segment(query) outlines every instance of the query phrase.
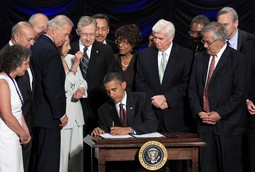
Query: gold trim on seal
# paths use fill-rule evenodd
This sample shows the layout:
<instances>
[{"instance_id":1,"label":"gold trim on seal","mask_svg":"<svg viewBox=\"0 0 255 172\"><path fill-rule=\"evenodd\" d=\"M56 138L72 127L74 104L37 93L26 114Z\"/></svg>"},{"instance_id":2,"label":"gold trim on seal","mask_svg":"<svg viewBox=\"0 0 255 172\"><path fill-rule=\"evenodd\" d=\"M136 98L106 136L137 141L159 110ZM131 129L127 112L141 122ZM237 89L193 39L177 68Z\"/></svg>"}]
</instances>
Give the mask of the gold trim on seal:
<instances>
[{"instance_id":1,"label":"gold trim on seal","mask_svg":"<svg viewBox=\"0 0 255 172\"><path fill-rule=\"evenodd\" d=\"M157 170L163 167L167 161L168 153L167 155L167 150L163 144L157 141L149 141L145 143L144 143L140 149L139 152L138 156L140 163L145 169L150 170L152 171Z\"/></svg>"}]
</instances>

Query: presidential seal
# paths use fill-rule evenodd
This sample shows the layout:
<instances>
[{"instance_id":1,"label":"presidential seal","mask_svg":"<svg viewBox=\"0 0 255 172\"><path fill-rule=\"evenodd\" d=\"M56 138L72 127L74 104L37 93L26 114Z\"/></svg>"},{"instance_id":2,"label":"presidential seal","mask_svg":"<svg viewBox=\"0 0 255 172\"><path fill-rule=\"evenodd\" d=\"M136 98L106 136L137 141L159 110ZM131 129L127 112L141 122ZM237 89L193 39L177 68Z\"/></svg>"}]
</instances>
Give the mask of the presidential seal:
<instances>
[{"instance_id":1,"label":"presidential seal","mask_svg":"<svg viewBox=\"0 0 255 172\"><path fill-rule=\"evenodd\" d=\"M157 170L163 167L167 160L167 150L163 144L157 141L149 141L145 143L144 143L140 149L139 152L138 156L140 163L145 169L150 170L152 171Z\"/></svg>"}]
</instances>

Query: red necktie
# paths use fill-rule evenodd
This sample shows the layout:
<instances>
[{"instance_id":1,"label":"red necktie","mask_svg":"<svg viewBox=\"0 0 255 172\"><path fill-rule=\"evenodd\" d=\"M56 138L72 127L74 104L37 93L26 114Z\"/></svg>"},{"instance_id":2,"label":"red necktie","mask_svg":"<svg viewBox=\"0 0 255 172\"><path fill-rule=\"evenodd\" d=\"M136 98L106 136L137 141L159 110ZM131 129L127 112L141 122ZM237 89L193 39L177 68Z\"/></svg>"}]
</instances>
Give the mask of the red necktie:
<instances>
[{"instance_id":1,"label":"red necktie","mask_svg":"<svg viewBox=\"0 0 255 172\"><path fill-rule=\"evenodd\" d=\"M127 127L126 111L125 110L123 107L123 104L121 103L119 104L120 108L120 119L122 123L123 128L124 127Z\"/></svg>"},{"instance_id":2,"label":"red necktie","mask_svg":"<svg viewBox=\"0 0 255 172\"><path fill-rule=\"evenodd\" d=\"M215 68L215 56L213 56L211 61L208 74L207 79L207 80L204 91L203 100L203 107L206 112L210 112L209 104L208 91L209 86L211 79L213 73Z\"/></svg>"}]
</instances>

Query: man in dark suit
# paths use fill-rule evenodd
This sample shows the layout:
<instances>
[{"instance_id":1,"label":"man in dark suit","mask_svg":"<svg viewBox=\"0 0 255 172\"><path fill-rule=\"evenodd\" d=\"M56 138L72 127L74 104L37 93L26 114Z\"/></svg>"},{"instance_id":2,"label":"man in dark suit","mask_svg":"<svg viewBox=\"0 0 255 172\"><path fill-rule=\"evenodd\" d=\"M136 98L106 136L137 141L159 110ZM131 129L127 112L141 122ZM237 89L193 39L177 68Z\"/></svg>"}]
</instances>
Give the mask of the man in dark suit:
<instances>
[{"instance_id":1,"label":"man in dark suit","mask_svg":"<svg viewBox=\"0 0 255 172\"><path fill-rule=\"evenodd\" d=\"M190 47L191 50L193 51L194 57L200 52L204 50L206 50L201 42L202 37L201 32L201 31L205 25L206 25L211 21L204 15L196 15L192 20L190 24L190 31L188 33L190 37L191 37L193 41Z\"/></svg>"},{"instance_id":2,"label":"man in dark suit","mask_svg":"<svg viewBox=\"0 0 255 172\"><path fill-rule=\"evenodd\" d=\"M138 57L137 62L136 87L137 91L144 91L150 100L159 122L159 126L158 131L163 132L184 132L188 130L187 120L189 115L185 113L185 110L188 105L185 101L190 74L190 70L193 57L192 52L189 50L180 46L173 42L175 31L174 25L171 22L161 19L153 26L152 30L154 46L141 51ZM173 172L182 167L171 167Z\"/></svg>"},{"instance_id":3,"label":"man in dark suit","mask_svg":"<svg viewBox=\"0 0 255 172\"><path fill-rule=\"evenodd\" d=\"M201 172L214 172L218 171L227 172L240 172L241 168L242 136L245 132L247 124L245 106L245 100L247 85L246 79L247 69L247 60L245 56L239 52L226 45L227 32L225 27L221 24L213 22L203 28L202 33L205 51L199 54L195 59L189 86L189 92L190 104L193 115L197 120L199 137L201 137L208 145L200 149L200 167Z\"/></svg>"},{"instance_id":4,"label":"man in dark suit","mask_svg":"<svg viewBox=\"0 0 255 172\"><path fill-rule=\"evenodd\" d=\"M57 48L63 44L67 40L73 25L72 21L67 17L63 15L58 15L48 22L48 29L45 35L42 35L36 42L32 48L31 64L34 72L34 98L32 104L34 135L34 144L33 144L35 151L35 172L59 172L60 150L60 129L68 123L68 119L65 113L66 109L66 101L64 85L65 79L65 74L61 58Z\"/></svg>"},{"instance_id":5,"label":"man in dark suit","mask_svg":"<svg viewBox=\"0 0 255 172\"><path fill-rule=\"evenodd\" d=\"M239 23L238 16L237 12L231 7L224 7L218 12L217 17L217 22L225 26L227 30L227 40L230 47L235 49L243 53L244 53L245 45L247 41L251 40L255 41L255 35L242 30L238 28Z\"/></svg>"},{"instance_id":6,"label":"man in dark suit","mask_svg":"<svg viewBox=\"0 0 255 172\"><path fill-rule=\"evenodd\" d=\"M96 41L101 42L108 45L112 47L114 54L118 53L119 51L117 47L117 44L113 41L109 39L107 39L107 37L110 31L110 24L109 17L104 14L96 14L92 16L96 21L97 25L96 36Z\"/></svg>"},{"instance_id":7,"label":"man in dark suit","mask_svg":"<svg viewBox=\"0 0 255 172\"><path fill-rule=\"evenodd\" d=\"M245 169L245 171L250 172L254 172L255 170L255 162L254 164L255 158L255 151L254 147L255 143L255 88L255 60L254 56L255 52L255 43L254 41L250 41L248 42L247 42L244 48L247 49L245 52L248 52L249 62L248 60L249 68L249 74L247 78L247 79L249 82L248 97L247 95L246 104L248 112L248 119L247 138L247 152L244 153L245 156L246 154L247 159L244 159L249 163L243 166L247 167Z\"/></svg>"},{"instance_id":8,"label":"man in dark suit","mask_svg":"<svg viewBox=\"0 0 255 172\"><path fill-rule=\"evenodd\" d=\"M81 51L88 56L89 62L87 67L86 76L84 75L82 63L80 65L84 78L88 84L88 95L87 99L81 100L82 104L85 118L84 135L89 134L97 125L97 112L99 107L109 99L103 87L103 79L106 73L111 72L117 70L114 66L116 65L113 52L110 46L95 41L96 31L96 23L95 19L89 16L82 16L78 22L76 31L80 38L78 41L72 43L71 46L72 47L70 53L74 55L77 51ZM86 52L84 52L84 47L88 48Z\"/></svg>"},{"instance_id":9,"label":"man in dark suit","mask_svg":"<svg viewBox=\"0 0 255 172\"><path fill-rule=\"evenodd\" d=\"M184 101L184 97L186 94L190 71L192 58L192 52L172 42L174 37L175 31L174 27L172 23L164 20L159 20L152 28L154 40L155 47L150 47L140 52L137 63L136 87L138 91L142 91L146 93L149 99L151 99L151 103L160 123L159 127L159 131L173 132L177 132L186 131L188 127L185 120ZM161 53L166 53L166 66L161 80L160 74L161 62L163 58Z\"/></svg>"},{"instance_id":10,"label":"man in dark suit","mask_svg":"<svg viewBox=\"0 0 255 172\"><path fill-rule=\"evenodd\" d=\"M123 76L119 73L108 73L104 78L104 86L107 93L111 100L103 104L99 109L99 127L95 128L91 134L94 136L99 135L105 133L110 133L114 135L133 134L143 134L152 132L156 131L158 125L156 117L145 94L141 92L126 92L125 90L126 86L126 82L123 80ZM121 111L119 107L122 103L126 113L127 126L124 126L121 120Z\"/></svg>"},{"instance_id":11,"label":"man in dark suit","mask_svg":"<svg viewBox=\"0 0 255 172\"><path fill-rule=\"evenodd\" d=\"M31 121L32 115L31 109L32 95L32 81L33 79L31 67L29 68L28 68L24 75L15 78L16 80L24 100L24 104L22 106L22 112L24 116L26 122L32 138L32 127ZM22 46L26 48L32 48L30 47L34 44L35 34L35 33L32 27L29 23L25 21L21 21L16 24L12 27L12 34L11 39L8 44L1 49L0 53L2 52L4 48L17 44ZM32 148L32 139L31 140L28 144L24 144L22 145L22 149L24 172L33 171L31 167L32 167L32 161L30 160Z\"/></svg>"},{"instance_id":12,"label":"man in dark suit","mask_svg":"<svg viewBox=\"0 0 255 172\"><path fill-rule=\"evenodd\" d=\"M245 55L248 59L246 58L249 62L249 65L253 66L252 62L254 57L254 52L250 51L255 49L254 41L255 43L255 35L242 30L238 28L239 24L238 15L236 11L231 7L224 7L218 12L217 17L217 22L222 24L226 27L227 31L227 41L230 47L231 47L239 51ZM243 156L243 171L247 172L250 170L246 169L250 166L252 166L255 159L252 159L252 157L248 157L247 154L252 154L253 146L253 141L251 140L255 140L255 137L253 138L252 130L249 130L253 127L250 125L249 126L247 135L244 135ZM252 117L253 116L248 113L247 116L250 121ZM248 75L253 75L252 73L249 73L253 71L251 70L250 70ZM254 169L251 171L255 171L255 167ZM253 123L249 122L249 124ZM253 163L248 163L251 162Z\"/></svg>"}]
</instances>

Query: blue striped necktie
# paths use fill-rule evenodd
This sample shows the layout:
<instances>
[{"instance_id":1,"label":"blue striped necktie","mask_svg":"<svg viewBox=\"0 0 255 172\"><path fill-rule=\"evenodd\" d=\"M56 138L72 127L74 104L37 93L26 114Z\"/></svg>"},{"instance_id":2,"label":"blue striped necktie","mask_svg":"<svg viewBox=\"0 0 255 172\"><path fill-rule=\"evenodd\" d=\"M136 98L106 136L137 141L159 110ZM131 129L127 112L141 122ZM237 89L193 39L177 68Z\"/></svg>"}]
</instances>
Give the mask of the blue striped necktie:
<instances>
[{"instance_id":1,"label":"blue striped necktie","mask_svg":"<svg viewBox=\"0 0 255 172\"><path fill-rule=\"evenodd\" d=\"M84 50L84 54L82 59L81 62L81 66L83 78L86 79L87 71L89 62L89 58L86 51L89 49L85 46L83 50Z\"/></svg>"}]
</instances>

